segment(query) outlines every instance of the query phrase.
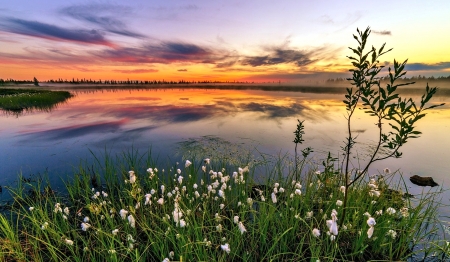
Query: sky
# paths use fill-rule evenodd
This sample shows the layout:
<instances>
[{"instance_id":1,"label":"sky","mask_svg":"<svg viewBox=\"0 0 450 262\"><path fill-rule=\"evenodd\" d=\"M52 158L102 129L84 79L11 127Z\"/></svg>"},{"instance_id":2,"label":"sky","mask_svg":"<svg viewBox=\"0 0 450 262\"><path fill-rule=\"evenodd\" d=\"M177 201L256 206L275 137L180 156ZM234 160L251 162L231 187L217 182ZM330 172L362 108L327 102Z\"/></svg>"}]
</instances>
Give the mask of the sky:
<instances>
[{"instance_id":1,"label":"sky","mask_svg":"<svg viewBox=\"0 0 450 262\"><path fill-rule=\"evenodd\" d=\"M393 50L380 58L380 63L388 66L393 64L394 59L401 61L408 59L407 76L450 76L450 70L450 1L381 0L377 1L354 0L342 1L305 0L289 1L248 0L242 1L181 0L149 1L142 0L118 1L99 0L85 1L16 0L1 2L0 10L0 79L31 79L35 77L41 81L60 78L67 79L117 80L216 81L244 81L259 82L272 81L288 83L312 82L331 78L348 77L351 65L347 57L353 53L347 47L357 47L353 35L357 30L371 29L368 45L378 48L384 43Z\"/></svg>"}]
</instances>

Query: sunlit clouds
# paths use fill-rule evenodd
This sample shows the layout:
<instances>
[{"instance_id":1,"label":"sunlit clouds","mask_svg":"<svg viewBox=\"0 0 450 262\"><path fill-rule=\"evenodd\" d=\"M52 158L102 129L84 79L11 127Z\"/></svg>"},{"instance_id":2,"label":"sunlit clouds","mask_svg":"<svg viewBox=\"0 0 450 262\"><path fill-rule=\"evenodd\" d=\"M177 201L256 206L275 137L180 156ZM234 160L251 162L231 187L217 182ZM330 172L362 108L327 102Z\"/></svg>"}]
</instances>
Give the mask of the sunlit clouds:
<instances>
[{"instance_id":1,"label":"sunlit clouds","mask_svg":"<svg viewBox=\"0 0 450 262\"><path fill-rule=\"evenodd\" d=\"M392 63L393 57L410 58L411 65L407 68L412 74L433 75L446 75L449 71L450 53L441 44L449 41L448 36L439 33L444 23L439 23L444 17L443 8L433 9L433 17L428 17L424 6L409 5L409 12L413 14L423 13L423 17L419 17L409 22L409 28L402 27L395 15L388 15L402 7L401 1L382 11L388 19L380 20L374 12L361 3L356 2L343 7L334 3L324 5L319 3L299 2L263 4L250 1L237 5L204 2L193 4L175 1L171 2L134 3L130 4L44 2L29 4L20 2L6 3L0 11L0 41L3 47L0 53L3 77L26 78L31 74L43 80L54 78L82 78L105 79L172 80L245 81L256 82L279 81L290 83L298 83L345 76L349 68L347 47L354 44L351 37L357 27L364 28L371 25L375 46L385 42L389 47L393 47L396 54L388 54L386 58ZM413 51L406 43L415 42ZM426 35L427 45L424 39L421 34Z\"/></svg>"}]
</instances>

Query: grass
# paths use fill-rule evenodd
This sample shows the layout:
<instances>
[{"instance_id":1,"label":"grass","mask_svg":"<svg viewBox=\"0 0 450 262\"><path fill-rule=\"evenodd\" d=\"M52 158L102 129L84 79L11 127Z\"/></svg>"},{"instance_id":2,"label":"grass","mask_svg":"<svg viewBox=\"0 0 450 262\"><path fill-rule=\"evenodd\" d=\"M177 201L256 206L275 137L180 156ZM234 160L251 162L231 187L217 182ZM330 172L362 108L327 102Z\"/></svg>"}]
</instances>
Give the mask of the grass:
<instances>
[{"instance_id":1,"label":"grass","mask_svg":"<svg viewBox=\"0 0 450 262\"><path fill-rule=\"evenodd\" d=\"M72 94L66 91L51 91L47 90L25 89L8 89L0 88L0 108L9 113L18 114L22 113L24 111L30 111L34 110L45 111L49 111L55 108L57 104L61 103L65 101L73 96Z\"/></svg>"},{"instance_id":2,"label":"grass","mask_svg":"<svg viewBox=\"0 0 450 262\"><path fill-rule=\"evenodd\" d=\"M227 165L220 159L200 159L162 166L152 160L151 153L141 154L134 150L115 157L107 155L97 158L97 165L91 168L79 167L71 181L65 181L68 193L60 194L52 191L46 179L40 177L34 181L20 179L17 188L9 188L14 198L10 212L0 216L0 261L247 261L391 261L419 259L425 255L438 261L448 259L450 254L448 242L437 236L440 224L437 218L438 194L424 194L418 198L410 198L402 180L394 179L395 174L383 173L359 182L348 190L348 215L337 233L332 230L336 213L340 213L343 196L342 178L332 161L327 161L317 170L299 170L302 178L298 181L293 180L294 171L286 157L280 158L276 165L242 167ZM256 183L256 169L266 171L265 181ZM284 177L280 176L280 170L288 170ZM371 226L374 234L369 237ZM369 225L369 220L377 223Z\"/></svg>"}]
</instances>

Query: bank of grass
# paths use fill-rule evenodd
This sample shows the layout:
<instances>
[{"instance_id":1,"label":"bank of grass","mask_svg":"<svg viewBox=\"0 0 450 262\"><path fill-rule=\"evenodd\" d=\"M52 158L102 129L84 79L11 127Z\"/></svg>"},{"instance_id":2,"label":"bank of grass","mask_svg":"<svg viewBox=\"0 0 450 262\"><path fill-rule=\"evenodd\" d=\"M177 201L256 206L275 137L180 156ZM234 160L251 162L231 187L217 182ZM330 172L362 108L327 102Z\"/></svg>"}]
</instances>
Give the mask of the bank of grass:
<instances>
[{"instance_id":1,"label":"bank of grass","mask_svg":"<svg viewBox=\"0 0 450 262\"><path fill-rule=\"evenodd\" d=\"M24 111L36 110L47 111L53 109L57 104L65 101L69 98L73 96L70 92L64 91L52 91L48 90L28 89L20 89L0 88L0 108L8 112L15 113L20 113Z\"/></svg>"},{"instance_id":2,"label":"bank of grass","mask_svg":"<svg viewBox=\"0 0 450 262\"><path fill-rule=\"evenodd\" d=\"M275 165L260 166L257 170L266 170L266 181L255 183L255 167L225 166L220 159L199 159L169 166L162 166L152 161L150 156L133 151L115 159L107 155L95 168L79 168L71 181L66 181L67 195L53 192L46 181L40 178L33 182L20 178L17 188L10 189L14 197L9 215L0 215L0 261L370 261L402 261L426 256L440 262L449 258L449 245L443 239L436 238L440 223L437 219L437 195L429 193L410 198L403 182L393 182L392 177L400 174L391 174L387 171L359 183L348 190L349 198L347 216L342 227L337 227L336 214L340 214L343 195L340 174L329 165L302 173L301 179L295 181L292 176L282 178L279 173L290 168L281 161Z\"/></svg>"}]
</instances>

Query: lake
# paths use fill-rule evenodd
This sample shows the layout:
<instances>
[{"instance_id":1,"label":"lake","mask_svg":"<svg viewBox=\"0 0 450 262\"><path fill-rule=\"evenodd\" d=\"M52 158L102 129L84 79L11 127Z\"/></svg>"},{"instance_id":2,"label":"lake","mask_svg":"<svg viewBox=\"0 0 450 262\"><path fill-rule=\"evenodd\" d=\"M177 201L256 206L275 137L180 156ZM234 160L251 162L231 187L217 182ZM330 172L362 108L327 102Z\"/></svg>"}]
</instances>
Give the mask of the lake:
<instances>
[{"instance_id":1,"label":"lake","mask_svg":"<svg viewBox=\"0 0 450 262\"><path fill-rule=\"evenodd\" d=\"M153 156L165 161L181 161L181 156L174 153L180 151L180 146L195 143L209 147L211 154L215 152L214 146L218 147L217 153L235 155L252 153L256 158L262 155L294 154L294 145L293 141L298 118L305 121L305 140L300 149L310 146L314 151L313 159L319 159L330 152L337 157L346 135L346 113L343 103L343 88L312 88L265 86L200 86L126 87L52 85L44 88L69 91L75 96L49 112L28 112L21 115L1 114L0 119L0 185L13 185L19 171L25 176L47 173L57 189L62 186L60 178L72 175L80 164L93 162L92 150L98 157L106 151L114 154L133 148L143 153L151 147ZM450 126L450 96L448 90L442 89L434 98L433 103L448 103L444 106L430 111L419 123L417 129L423 132L420 138L410 140L403 148L403 158L391 159L375 163L369 172L375 174L387 167L393 170L400 169L412 194L420 194L424 188L413 185L408 178L413 175L432 176L436 182L448 189L450 182L449 170ZM362 162L367 158L366 152L372 148L377 132L374 120L358 110L354 117L355 123L352 129L358 136L357 158ZM405 91L418 99L418 92L413 88ZM442 202L448 203L450 194L445 191ZM214 154L198 157L209 157L214 159ZM356 165L358 159L352 159Z\"/></svg>"}]
</instances>

